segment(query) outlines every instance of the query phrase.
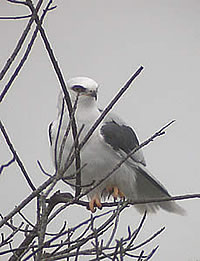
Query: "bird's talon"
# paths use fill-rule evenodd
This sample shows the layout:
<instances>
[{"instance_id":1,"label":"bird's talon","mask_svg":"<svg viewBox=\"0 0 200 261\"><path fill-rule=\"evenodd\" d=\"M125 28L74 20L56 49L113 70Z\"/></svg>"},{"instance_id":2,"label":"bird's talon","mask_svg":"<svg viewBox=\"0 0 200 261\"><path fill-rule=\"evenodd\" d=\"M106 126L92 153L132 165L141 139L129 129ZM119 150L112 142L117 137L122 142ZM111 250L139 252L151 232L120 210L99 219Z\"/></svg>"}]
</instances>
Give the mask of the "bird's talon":
<instances>
[{"instance_id":1,"label":"bird's talon","mask_svg":"<svg viewBox=\"0 0 200 261\"><path fill-rule=\"evenodd\" d=\"M102 205L98 195L95 195L91 200L89 203L89 209L93 214L96 210L96 207L100 209L102 209Z\"/></svg>"},{"instance_id":2,"label":"bird's talon","mask_svg":"<svg viewBox=\"0 0 200 261\"><path fill-rule=\"evenodd\" d=\"M125 196L123 192L121 192L117 186L113 186L112 188L112 186L108 186L106 189L106 190L109 194L108 198L109 197L110 197L111 194L116 202L116 200L119 196L120 199L125 199Z\"/></svg>"}]
</instances>

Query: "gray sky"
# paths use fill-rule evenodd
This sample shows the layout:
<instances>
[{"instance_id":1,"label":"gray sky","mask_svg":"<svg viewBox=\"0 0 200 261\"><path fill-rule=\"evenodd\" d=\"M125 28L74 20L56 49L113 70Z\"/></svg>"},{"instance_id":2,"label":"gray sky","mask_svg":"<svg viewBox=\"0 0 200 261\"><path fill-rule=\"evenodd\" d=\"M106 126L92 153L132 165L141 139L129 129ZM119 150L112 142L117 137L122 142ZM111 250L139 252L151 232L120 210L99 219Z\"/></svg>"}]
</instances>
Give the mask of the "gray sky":
<instances>
[{"instance_id":1,"label":"gray sky","mask_svg":"<svg viewBox=\"0 0 200 261\"><path fill-rule=\"evenodd\" d=\"M158 139L144 149L145 156L148 168L167 188L174 195L200 192L199 186L200 182L199 153L200 142L199 135L200 131L199 116L200 107L199 103L200 33L200 2L196 0L139 1L133 0L120 1L116 0L91 0L61 1L57 0L57 9L49 13L44 24L48 36L66 79L75 76L87 76L92 78L100 84L99 97L99 103L101 107L105 106L128 78L142 64L145 68L128 92L115 107L114 111L135 129L141 141L145 140L166 123L172 119L176 119L176 123L168 129L166 135ZM41 173L35 161L40 160L47 171L54 172L50 156L47 135L47 126L56 116L56 107L59 85L40 37L38 37L31 54L22 71L10 90L1 106L0 116L35 185L41 184L46 178ZM146 222L144 230L140 236L141 240L165 225L167 230L151 245L149 249L159 244L160 248L153 260L158 261L178 260L189 261L200 259L199 248L200 221L199 200L188 200L180 203L187 211L187 217L181 217L161 211L157 214L149 216ZM17 167L13 165L0 176L0 198L7 200L1 201L0 212L5 215L15 207L30 191ZM1 40L0 45L0 67L2 68L12 51L27 22L28 21L0 21ZM0 2L0 16L21 15L29 13L25 7L9 4L5 0ZM138 223L140 216L134 208L130 208L121 216L121 223L120 234L128 223L134 227ZM67 211L58 218L59 223L63 217L72 225L71 215L79 213L87 218L90 214L84 209L75 207L71 214ZM10 153L1 136L0 156L3 164L10 158ZM0 84L2 90L15 66L11 70ZM66 186L59 184L56 189L69 190ZM25 213L30 215L32 207L27 207ZM75 218L73 222L78 222L78 214Z\"/></svg>"}]
</instances>

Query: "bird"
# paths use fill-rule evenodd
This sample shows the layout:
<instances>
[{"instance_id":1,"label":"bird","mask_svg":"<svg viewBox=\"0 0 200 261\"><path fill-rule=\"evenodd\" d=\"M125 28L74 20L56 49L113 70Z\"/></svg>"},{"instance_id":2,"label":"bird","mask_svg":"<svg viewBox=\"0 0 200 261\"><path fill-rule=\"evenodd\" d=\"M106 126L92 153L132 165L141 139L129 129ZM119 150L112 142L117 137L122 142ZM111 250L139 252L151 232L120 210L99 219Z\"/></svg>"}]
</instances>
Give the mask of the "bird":
<instances>
[{"instance_id":1,"label":"bird","mask_svg":"<svg viewBox=\"0 0 200 261\"><path fill-rule=\"evenodd\" d=\"M114 113L109 112L80 151L80 158L81 166L85 166L81 170L81 180L82 192L89 191L87 195L91 212L95 212L97 208L102 209L102 201L107 199L112 195L115 200L118 199L122 200L126 199L131 201L164 198L170 198L171 196L167 190L150 172L147 168L143 153L141 149L137 151L130 157L111 175L97 186L93 188L93 185L105 178L111 170L135 148L140 144L136 132ZM74 113L78 132L82 128L79 138L80 143L102 112L97 102L99 85L91 78L79 76L72 78L67 81L67 89L71 98L72 107L77 101L76 109ZM64 136L69 125L70 119L67 107L64 104L64 109L62 113L63 99L63 93L60 91L57 107L58 111L57 118L49 126L49 131L50 149L55 166L59 164L59 168L64 170L74 145L74 139L71 129L62 148L62 153L60 153ZM133 205L140 213L146 212L151 213L157 212L160 208L166 211L182 215L185 215L185 210L174 201L157 202L140 204ZM74 162L63 174L64 179L69 180L72 188L75 189L75 179L76 167Z\"/></svg>"}]
</instances>

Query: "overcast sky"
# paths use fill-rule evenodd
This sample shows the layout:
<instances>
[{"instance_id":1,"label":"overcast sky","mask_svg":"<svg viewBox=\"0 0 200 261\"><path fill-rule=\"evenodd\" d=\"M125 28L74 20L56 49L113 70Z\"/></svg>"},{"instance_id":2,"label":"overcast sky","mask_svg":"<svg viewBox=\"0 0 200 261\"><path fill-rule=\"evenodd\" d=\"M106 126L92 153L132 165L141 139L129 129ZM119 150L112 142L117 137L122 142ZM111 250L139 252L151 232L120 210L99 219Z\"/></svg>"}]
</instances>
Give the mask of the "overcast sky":
<instances>
[{"instance_id":1,"label":"overcast sky","mask_svg":"<svg viewBox=\"0 0 200 261\"><path fill-rule=\"evenodd\" d=\"M148 168L167 188L172 195L176 195L200 192L200 169L199 165L200 129L199 117L200 107L199 100L200 94L199 79L200 57L200 2L196 0L153 0L149 1L141 0L100 0L68 0L62 1L58 0L56 10L49 12L44 24L48 36L66 80L73 76L88 76L99 82L99 104L103 109L123 84L139 66L143 65L145 69L135 82L131 88L115 107L114 111L135 129L141 141L146 139L170 120L176 119L176 123L168 129L166 135L159 138L144 149L144 153ZM0 116L34 184L38 186L46 179L37 166L36 160L40 160L47 171L54 172L49 151L47 132L48 125L56 116L57 95L60 87L40 37L38 37L30 56L23 69L1 105ZM181 217L161 211L155 215L150 215L140 236L140 241L163 226L166 226L166 231L150 245L149 249L159 244L159 249L153 260L158 261L167 261L171 260L192 261L200 260L199 245L200 221L200 200L189 200L180 202L181 206L187 210L187 217ZM0 175L0 213L5 215L31 192L17 166L13 164ZM27 22L25 19L18 21L0 21L1 40L0 45L0 68L2 68L15 46ZM0 16L22 15L30 12L24 7L7 3L1 0L0 7ZM120 234L128 224L135 227L140 219L140 216L133 207L125 211L121 218ZM80 220L79 215L86 217L90 215L85 209L75 207L70 213L66 212L58 217L61 223L63 217L68 220L70 225ZM0 156L2 164L9 160L11 155L1 136ZM16 62L0 85L3 89L15 67ZM70 189L60 183L56 188L66 192ZM30 206L24 211L33 220Z\"/></svg>"}]
</instances>

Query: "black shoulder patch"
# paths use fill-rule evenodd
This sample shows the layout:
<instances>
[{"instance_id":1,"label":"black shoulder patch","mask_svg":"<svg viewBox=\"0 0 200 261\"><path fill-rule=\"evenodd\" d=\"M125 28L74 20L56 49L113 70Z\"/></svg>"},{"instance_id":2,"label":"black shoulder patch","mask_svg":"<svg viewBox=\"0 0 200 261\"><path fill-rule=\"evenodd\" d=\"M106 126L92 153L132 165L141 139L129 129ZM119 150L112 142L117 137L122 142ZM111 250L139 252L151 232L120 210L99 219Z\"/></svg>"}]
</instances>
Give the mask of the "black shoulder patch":
<instances>
[{"instance_id":1,"label":"black shoulder patch","mask_svg":"<svg viewBox=\"0 0 200 261\"><path fill-rule=\"evenodd\" d=\"M49 140L51 147L52 145L52 127L53 123L52 121L49 125L48 131L49 135Z\"/></svg>"},{"instance_id":2,"label":"black shoulder patch","mask_svg":"<svg viewBox=\"0 0 200 261\"><path fill-rule=\"evenodd\" d=\"M135 147L139 145L139 142L135 133L131 127L124 125L120 125L118 124L114 121L111 122L107 122L102 126L100 131L104 138L106 142L112 146L114 148L112 149L118 150L120 149L127 153L128 153L134 149Z\"/></svg>"}]
</instances>

